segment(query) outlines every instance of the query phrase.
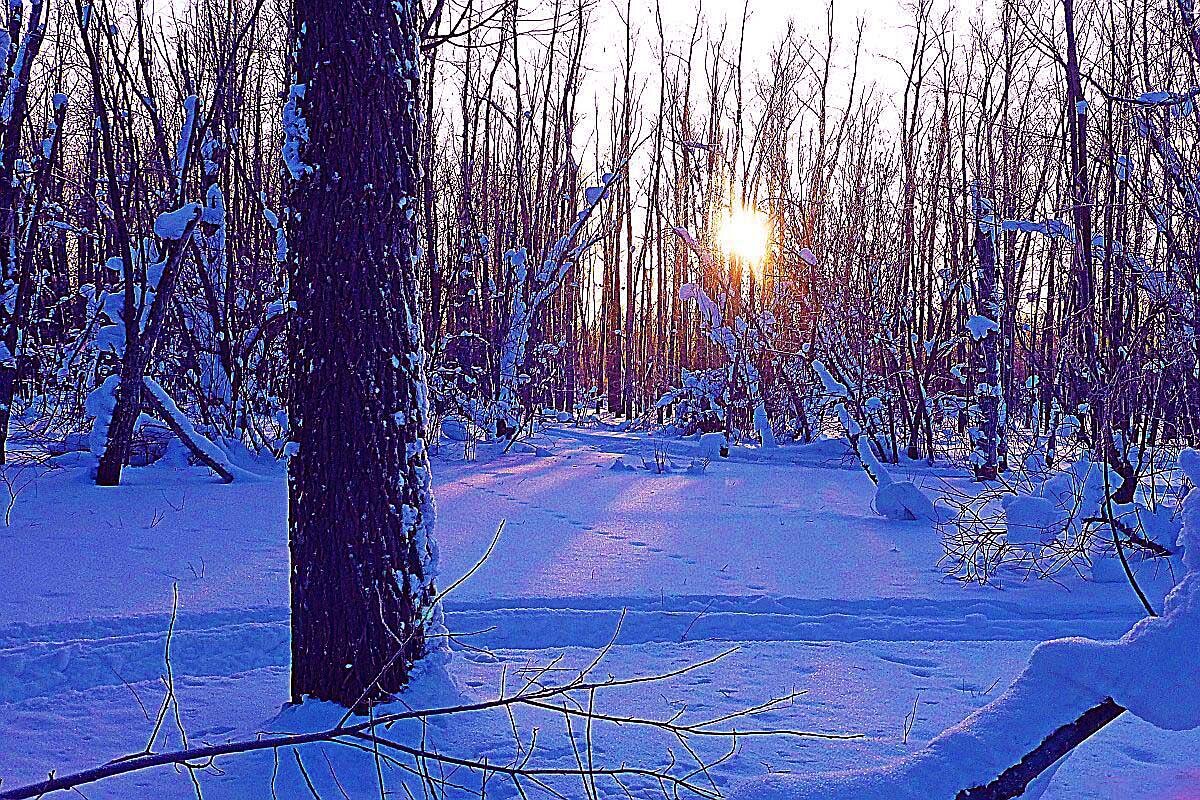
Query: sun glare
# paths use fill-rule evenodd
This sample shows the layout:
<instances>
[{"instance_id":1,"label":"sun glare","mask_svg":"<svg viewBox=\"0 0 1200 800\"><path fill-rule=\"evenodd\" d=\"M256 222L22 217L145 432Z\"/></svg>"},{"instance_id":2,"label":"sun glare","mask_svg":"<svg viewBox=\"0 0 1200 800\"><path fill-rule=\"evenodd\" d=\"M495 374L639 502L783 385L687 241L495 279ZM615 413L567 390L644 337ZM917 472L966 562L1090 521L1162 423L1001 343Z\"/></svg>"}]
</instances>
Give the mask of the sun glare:
<instances>
[{"instance_id":1,"label":"sun glare","mask_svg":"<svg viewBox=\"0 0 1200 800\"><path fill-rule=\"evenodd\" d=\"M770 243L770 221L766 214L752 207L743 206L730 209L724 216L719 226L718 237L720 247L727 256L739 258L753 267L759 267L767 256Z\"/></svg>"}]
</instances>

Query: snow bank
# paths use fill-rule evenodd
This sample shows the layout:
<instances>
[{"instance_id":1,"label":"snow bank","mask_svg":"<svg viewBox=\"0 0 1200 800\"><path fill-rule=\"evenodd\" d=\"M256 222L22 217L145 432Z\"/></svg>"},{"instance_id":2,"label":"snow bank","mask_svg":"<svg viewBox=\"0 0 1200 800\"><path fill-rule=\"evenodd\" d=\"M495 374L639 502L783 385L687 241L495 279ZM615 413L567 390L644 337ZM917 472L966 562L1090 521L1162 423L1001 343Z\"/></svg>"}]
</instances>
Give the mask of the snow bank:
<instances>
[{"instance_id":1,"label":"snow bank","mask_svg":"<svg viewBox=\"0 0 1200 800\"><path fill-rule=\"evenodd\" d=\"M1184 525L1178 540L1187 574L1166 598L1162 617L1142 619L1118 641L1103 642L1080 638L1053 640L1037 646L1023 672L1003 695L932 740L925 748L905 758L876 769L807 775L769 775L743 784L731 794L733 800L952 800L961 790L989 783L1036 748L1051 733L1109 697L1135 716L1163 730L1188 730L1200 727L1200 661L1195 654L1195 643L1200 640L1200 491L1193 490L1184 503ZM1194 485L1200 485L1200 452L1185 451L1179 464ZM1049 782L1045 773L1024 796L1037 797Z\"/></svg>"},{"instance_id":2,"label":"snow bank","mask_svg":"<svg viewBox=\"0 0 1200 800\"><path fill-rule=\"evenodd\" d=\"M728 453L728 441L724 433L705 433L700 436L699 443L701 452L704 457L712 460L727 457Z\"/></svg>"}]
</instances>

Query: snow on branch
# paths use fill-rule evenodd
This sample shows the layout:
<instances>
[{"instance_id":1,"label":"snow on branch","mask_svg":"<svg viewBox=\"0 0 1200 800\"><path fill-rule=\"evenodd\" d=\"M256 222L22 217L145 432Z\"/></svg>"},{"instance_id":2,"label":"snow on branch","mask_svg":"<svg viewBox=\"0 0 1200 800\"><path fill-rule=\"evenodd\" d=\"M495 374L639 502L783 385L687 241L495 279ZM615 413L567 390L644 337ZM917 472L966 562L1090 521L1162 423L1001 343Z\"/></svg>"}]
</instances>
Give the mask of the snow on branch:
<instances>
[{"instance_id":1,"label":"snow on branch","mask_svg":"<svg viewBox=\"0 0 1200 800\"><path fill-rule=\"evenodd\" d=\"M154 222L154 231L157 236L165 240L177 241L185 237L200 218L204 208L201 203L186 203L177 209L159 214Z\"/></svg>"},{"instance_id":2,"label":"snow on branch","mask_svg":"<svg viewBox=\"0 0 1200 800\"><path fill-rule=\"evenodd\" d=\"M571 268L584 253L599 240L601 233L586 237L582 236L584 227L601 204L620 181L629 161L625 159L611 172L603 175L598 186L588 187L584 192L585 202L568 231L548 248L540 268L535 274L529 268L529 253L525 247L516 247L505 252L505 260L511 272L513 289L509 315L508 331L503 341L500 357L500 388L496 414L510 427L516 426L516 411L520 406L517 388L528 355L528 342L538 310L560 288Z\"/></svg>"},{"instance_id":3,"label":"snow on branch","mask_svg":"<svg viewBox=\"0 0 1200 800\"><path fill-rule=\"evenodd\" d=\"M835 400L838 417L851 446L857 456L864 471L876 486L873 504L878 514L892 520L934 520L936 515L932 501L912 481L897 481L879 460L874 452L861 424L855 419L849 407L852 397L847 385L835 378L822 361L814 359L812 366L823 386L825 393Z\"/></svg>"}]
</instances>

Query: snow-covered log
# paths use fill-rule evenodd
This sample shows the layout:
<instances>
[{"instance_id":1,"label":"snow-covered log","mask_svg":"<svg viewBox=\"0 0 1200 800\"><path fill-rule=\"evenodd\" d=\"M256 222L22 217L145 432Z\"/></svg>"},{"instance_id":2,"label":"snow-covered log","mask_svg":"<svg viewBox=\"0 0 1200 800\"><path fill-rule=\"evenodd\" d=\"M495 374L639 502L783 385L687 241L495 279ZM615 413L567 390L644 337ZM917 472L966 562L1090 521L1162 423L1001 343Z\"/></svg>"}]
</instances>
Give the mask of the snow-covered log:
<instances>
[{"instance_id":1,"label":"snow-covered log","mask_svg":"<svg viewBox=\"0 0 1200 800\"><path fill-rule=\"evenodd\" d=\"M770 775L742 785L731 796L737 800L989 800L1038 797L1065 757L1088 737L1125 712L1166 731L1200 728L1200 660L1195 657L1195 643L1200 640L1200 490L1193 489L1184 503L1184 525L1178 541L1187 573L1166 598L1162 616L1142 619L1117 642L1070 638L1046 642L1036 647L1025 669L1003 695L940 735L913 755L876 769L807 775ZM1200 453L1186 450L1179 461L1193 485L1200 485Z\"/></svg>"},{"instance_id":2,"label":"snow-covered log","mask_svg":"<svg viewBox=\"0 0 1200 800\"><path fill-rule=\"evenodd\" d=\"M148 403L179 439L184 443L197 459L218 474L226 484L234 481L234 472L226 456L218 447L197 431L192 423L160 385L150 377L144 377L144 383L147 391L144 396Z\"/></svg>"}]
</instances>

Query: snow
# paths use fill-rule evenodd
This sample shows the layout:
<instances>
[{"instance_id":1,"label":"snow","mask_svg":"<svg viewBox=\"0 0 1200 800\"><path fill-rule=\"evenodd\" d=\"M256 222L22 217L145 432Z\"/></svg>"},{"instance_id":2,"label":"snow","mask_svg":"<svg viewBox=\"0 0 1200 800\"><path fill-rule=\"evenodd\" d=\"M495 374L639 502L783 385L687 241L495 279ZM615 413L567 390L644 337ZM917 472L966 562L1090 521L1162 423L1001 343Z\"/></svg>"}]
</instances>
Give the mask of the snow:
<instances>
[{"instance_id":1,"label":"snow","mask_svg":"<svg viewBox=\"0 0 1200 800\"><path fill-rule=\"evenodd\" d=\"M715 329L721 327L722 317L721 312L717 303L709 297L702 287L694 283L688 283L681 286L679 294L681 301L695 300L702 319L708 328Z\"/></svg>"},{"instance_id":2,"label":"snow","mask_svg":"<svg viewBox=\"0 0 1200 800\"><path fill-rule=\"evenodd\" d=\"M726 449L728 445L728 441L725 433L714 433L702 433L699 440L700 448L702 455L710 460L725 457L722 451Z\"/></svg>"},{"instance_id":3,"label":"snow","mask_svg":"<svg viewBox=\"0 0 1200 800\"><path fill-rule=\"evenodd\" d=\"M1054 730L1075 720L1091 708L1110 698L1138 719L1169 732L1200 728L1200 659L1196 659L1195 644L1200 638L1200 557L1196 547L1184 561L1188 573L1167 595L1162 616L1142 618L1118 641L1098 641L1078 636L1048 641L1035 647L1027 666L1002 696L935 738L920 752L882 767L775 780L769 777L746 784L734 797L839 800L897 800L955 796L961 789L985 785L1030 753ZM1200 545L1200 491L1193 490L1185 502L1185 523L1179 540L1186 554L1190 545ZM1181 463L1190 476L1200 477L1200 454L1186 450ZM1047 789L1043 782L1035 796Z\"/></svg>"},{"instance_id":4,"label":"snow","mask_svg":"<svg viewBox=\"0 0 1200 800\"><path fill-rule=\"evenodd\" d=\"M120 376L115 374L109 376L96 388L89 393L85 401L85 412L92 421L88 441L90 452L98 458L102 456L107 443L108 431L116 405L116 391L120 384Z\"/></svg>"},{"instance_id":5,"label":"snow","mask_svg":"<svg viewBox=\"0 0 1200 800\"><path fill-rule=\"evenodd\" d=\"M777 446L777 443L771 423L764 404L761 400L755 407L754 416L754 423L755 429L760 435L762 446L765 448L773 448Z\"/></svg>"},{"instance_id":6,"label":"snow","mask_svg":"<svg viewBox=\"0 0 1200 800\"><path fill-rule=\"evenodd\" d=\"M235 469L225 452L219 448L211 441L196 430L189 418L180 410L175 402L157 382L146 376L144 383L147 389L154 397L174 424L179 427L195 446L199 448L210 461L233 474Z\"/></svg>"},{"instance_id":7,"label":"snow","mask_svg":"<svg viewBox=\"0 0 1200 800\"><path fill-rule=\"evenodd\" d=\"M1002 501L1006 522L1006 530L1010 541L1040 543L1052 538L1060 532L1066 520L1063 511L1054 503L1046 498L1030 495L1011 495Z\"/></svg>"},{"instance_id":8,"label":"snow","mask_svg":"<svg viewBox=\"0 0 1200 800\"><path fill-rule=\"evenodd\" d=\"M445 601L447 625L458 634L449 664L422 670L402 701L423 707L495 697L501 678L559 659L558 670L589 662L624 616L619 638L603 664L603 674L628 675L676 668L736 646L740 650L712 667L661 685L598 694L608 713L720 715L795 689L808 692L754 724L864 736L850 741L743 737L737 755L711 773L720 790L750 800L811 797L812 775L902 763L1011 688L1040 642L1069 636L1118 641L1144 613L1127 586L1063 576L1064 583L1009 581L997 589L947 581L937 567L941 547L927 522L893 524L868 508L874 487L839 440L766 449L737 445L701 473L609 470L617 458L640 465L665 441L595 429L561 428L535 440L529 452L481 443L477 462L434 462L443 583L465 572L482 555L501 519L506 529L489 561ZM232 461L259 478L222 485L207 469L175 463L129 469L123 486L98 489L90 481L91 456L82 452L30 471L0 545L0 774L6 788L143 749L162 694L163 648L173 582L179 585L181 607L172 648L177 693L189 740L220 742L268 731L316 729L342 713L319 703L284 709L288 693L286 488L280 465L231 454ZM1118 797L1139 800L1185 797L1200 777L1197 731L1164 732L1138 715L1177 727L1189 722L1190 705L1163 719L1131 693L1121 695L1132 709L1079 749L1047 783L1043 800ZM429 740L444 751L500 759L512 751L507 716L500 714L430 725ZM301 751L322 797L341 797L327 763L353 797L373 795L371 755L321 746ZM268 754L217 761L223 774L199 773L205 798L268 798L274 759ZM188 777L166 768L84 788L88 798L194 798ZM596 733L596 758L607 763L660 763L671 745L647 732L609 727ZM518 713L522 733L540 726L538 758L553 766L574 767L571 744L549 714ZM1195 691L1195 664L1179 659L1150 668L1169 698ZM889 466L889 475L927 490L945 480L969 488L969 476L907 464ZM1163 605L1173 582L1169 571L1134 563L1144 588L1169 617L1181 597ZM309 797L289 752L279 760L278 797ZM702 455L699 438L664 442L677 464ZM1089 699L1096 687L1070 687L1053 704L1054 713ZM1138 625L1142 643L1183 633L1151 622ZM698 742L701 753L715 759L725 744ZM1194 570L1200 546L1184 547L1186 566ZM401 773L389 770L389 787L403 796ZM625 797L611 784L600 787L600 797ZM566 797L582 797L579 784L563 784ZM1045 726L1041 707L1028 732ZM511 797L497 782L487 796ZM158 750L179 739L167 729Z\"/></svg>"},{"instance_id":9,"label":"snow","mask_svg":"<svg viewBox=\"0 0 1200 800\"><path fill-rule=\"evenodd\" d=\"M184 112L184 118L178 142L176 148L176 170L177 180L182 182L187 164L196 121L198 102L198 96L190 95L183 100ZM179 236L163 238L180 238Z\"/></svg>"},{"instance_id":10,"label":"snow","mask_svg":"<svg viewBox=\"0 0 1200 800\"><path fill-rule=\"evenodd\" d=\"M183 238L187 231L189 226L199 219L203 211L203 206L199 203L188 203L175 210L159 214L155 221L154 230L156 235L163 239L172 240L178 240Z\"/></svg>"},{"instance_id":11,"label":"snow","mask_svg":"<svg viewBox=\"0 0 1200 800\"><path fill-rule=\"evenodd\" d=\"M301 148L309 142L309 129L300 107L300 103L305 97L307 87L303 84L297 84L290 87L282 113L282 123L284 134L284 143L282 147L282 157L292 179L297 181L304 177L313 173L313 167L302 160L300 153Z\"/></svg>"},{"instance_id":12,"label":"snow","mask_svg":"<svg viewBox=\"0 0 1200 800\"><path fill-rule=\"evenodd\" d=\"M933 503L916 485L909 481L896 482L890 480L880 482L875 495L874 504L877 512L888 519L898 521L935 520L936 516Z\"/></svg>"},{"instance_id":13,"label":"snow","mask_svg":"<svg viewBox=\"0 0 1200 800\"><path fill-rule=\"evenodd\" d=\"M979 315L974 315L965 323L968 330L975 341L980 341L987 337L990 333L999 331L999 326L995 321Z\"/></svg>"},{"instance_id":14,"label":"snow","mask_svg":"<svg viewBox=\"0 0 1200 800\"><path fill-rule=\"evenodd\" d=\"M1142 94L1137 98L1139 103L1155 105L1169 101L1173 96L1170 92L1162 91L1150 91Z\"/></svg>"},{"instance_id":15,"label":"snow","mask_svg":"<svg viewBox=\"0 0 1200 800\"><path fill-rule=\"evenodd\" d=\"M33 27L22 36L10 73L8 88L0 105L0 123L7 124L11 121L16 107L17 97L28 90L23 84L31 65L29 48L32 40L39 39L45 24L39 20L37 25ZM0 43L0 51L5 57L5 65L11 48L11 36L6 33Z\"/></svg>"},{"instance_id":16,"label":"snow","mask_svg":"<svg viewBox=\"0 0 1200 800\"><path fill-rule=\"evenodd\" d=\"M876 485L872 504L879 515L894 521L934 521L937 517L933 503L912 481L902 480L897 481L876 456L858 421L853 418L847 405L851 398L849 389L835 378L821 361L815 359L813 366L827 394L837 399L838 414L845 433L855 441L855 450L864 470Z\"/></svg>"}]
</instances>

